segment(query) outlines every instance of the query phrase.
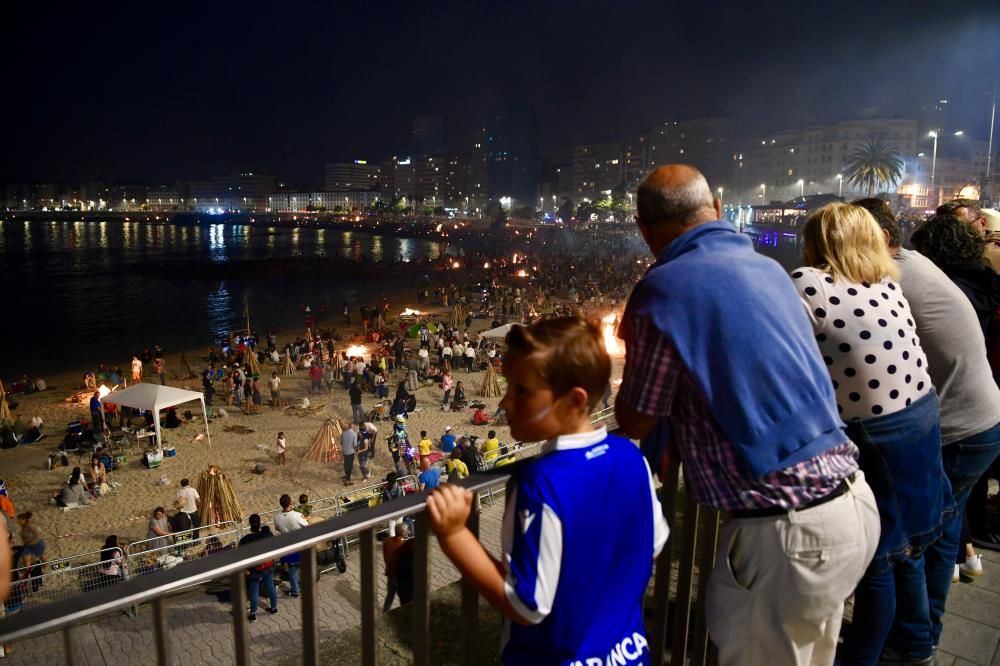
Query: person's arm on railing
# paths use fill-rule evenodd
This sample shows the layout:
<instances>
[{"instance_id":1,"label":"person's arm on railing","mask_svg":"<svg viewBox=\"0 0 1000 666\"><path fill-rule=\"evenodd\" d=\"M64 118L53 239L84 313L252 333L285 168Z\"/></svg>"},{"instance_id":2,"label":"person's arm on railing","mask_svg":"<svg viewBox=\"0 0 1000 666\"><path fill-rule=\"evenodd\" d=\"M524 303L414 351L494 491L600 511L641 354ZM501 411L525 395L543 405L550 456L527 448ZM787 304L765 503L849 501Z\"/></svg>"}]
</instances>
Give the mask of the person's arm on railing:
<instances>
[{"instance_id":1,"label":"person's arm on railing","mask_svg":"<svg viewBox=\"0 0 1000 666\"><path fill-rule=\"evenodd\" d=\"M445 484L434 490L427 500L427 504L430 526L437 536L443 552L481 595L493 606L514 622L525 625L532 624L518 614L508 599L505 590L505 572L502 564L488 553L476 537L466 526L472 507L473 493L455 484Z\"/></svg>"}]
</instances>

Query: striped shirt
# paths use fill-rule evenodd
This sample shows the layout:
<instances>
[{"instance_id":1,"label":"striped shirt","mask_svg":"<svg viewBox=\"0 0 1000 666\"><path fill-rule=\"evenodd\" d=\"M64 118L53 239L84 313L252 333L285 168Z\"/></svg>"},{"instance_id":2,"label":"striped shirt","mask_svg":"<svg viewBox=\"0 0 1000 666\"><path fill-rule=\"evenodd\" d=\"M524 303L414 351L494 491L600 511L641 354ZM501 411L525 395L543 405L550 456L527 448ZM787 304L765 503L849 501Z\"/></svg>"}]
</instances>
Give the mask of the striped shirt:
<instances>
[{"instance_id":1,"label":"striped shirt","mask_svg":"<svg viewBox=\"0 0 1000 666\"><path fill-rule=\"evenodd\" d=\"M683 464L685 480L693 498L701 505L721 510L796 509L827 495L838 487L844 479L858 469L858 449L846 437L843 443L801 463L755 478L717 421L703 392L670 341L648 319L636 318L630 329L630 337L626 342L627 354L623 382L617 397L633 410L646 415L667 418L670 429L670 453L679 455Z\"/></svg>"}]
</instances>

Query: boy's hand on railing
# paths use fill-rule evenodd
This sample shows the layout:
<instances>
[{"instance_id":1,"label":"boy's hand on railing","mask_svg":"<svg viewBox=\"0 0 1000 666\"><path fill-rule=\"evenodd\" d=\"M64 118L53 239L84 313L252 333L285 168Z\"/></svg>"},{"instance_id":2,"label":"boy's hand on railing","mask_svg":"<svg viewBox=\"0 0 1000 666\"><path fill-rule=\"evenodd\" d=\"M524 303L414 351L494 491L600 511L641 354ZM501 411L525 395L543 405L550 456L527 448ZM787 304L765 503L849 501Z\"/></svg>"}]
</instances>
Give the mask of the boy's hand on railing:
<instances>
[{"instance_id":1,"label":"boy's hand on railing","mask_svg":"<svg viewBox=\"0 0 1000 666\"><path fill-rule=\"evenodd\" d=\"M428 497L426 503L428 511L430 526L440 540L452 536L465 528L472 508L473 493L460 486L448 483L441 486L434 490Z\"/></svg>"}]
</instances>

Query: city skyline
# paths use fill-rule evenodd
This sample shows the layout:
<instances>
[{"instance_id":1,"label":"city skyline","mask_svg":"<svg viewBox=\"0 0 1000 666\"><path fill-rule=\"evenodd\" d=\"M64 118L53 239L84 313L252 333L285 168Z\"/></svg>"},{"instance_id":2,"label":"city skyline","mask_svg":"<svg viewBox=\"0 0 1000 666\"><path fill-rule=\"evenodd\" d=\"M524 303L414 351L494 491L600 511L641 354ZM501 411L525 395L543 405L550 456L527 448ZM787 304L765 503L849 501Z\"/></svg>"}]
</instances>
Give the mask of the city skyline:
<instances>
[{"instance_id":1,"label":"city skyline","mask_svg":"<svg viewBox=\"0 0 1000 666\"><path fill-rule=\"evenodd\" d=\"M415 150L414 120L441 116L444 137L431 122L432 142L450 151L468 151L483 118L497 107L525 107L537 111L540 154L554 161L568 160L574 146L598 137L638 131L669 119L724 115L766 131L868 115L913 117L945 97L952 102L949 119L979 138L985 131L986 90L1000 63L998 8L990 2L888 2L871 9L858 3L806 8L794 3L773 3L765 9L726 5L673 8L639 2L612 10L598 2L536 6L473 7L443 4L431 8L394 5L377 14L372 8L313 8L277 26L256 6L184 8L163 15L134 7L87 18L82 8L67 8L54 15L23 6L12 10L13 38L2 46L8 61L24 62L10 73L12 127L0 180L68 182L96 179L166 183L252 168L293 182L318 183L325 162L384 158Z\"/></svg>"}]
</instances>

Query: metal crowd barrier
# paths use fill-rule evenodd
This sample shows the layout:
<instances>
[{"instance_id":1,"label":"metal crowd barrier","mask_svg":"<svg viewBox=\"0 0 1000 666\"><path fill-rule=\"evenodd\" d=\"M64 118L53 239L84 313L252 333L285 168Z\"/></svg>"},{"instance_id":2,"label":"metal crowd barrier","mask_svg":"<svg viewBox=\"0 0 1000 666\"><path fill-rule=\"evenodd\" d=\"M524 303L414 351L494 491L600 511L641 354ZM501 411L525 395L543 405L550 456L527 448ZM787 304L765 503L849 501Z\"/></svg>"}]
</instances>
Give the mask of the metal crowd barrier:
<instances>
[{"instance_id":1,"label":"metal crowd barrier","mask_svg":"<svg viewBox=\"0 0 1000 666\"><path fill-rule=\"evenodd\" d=\"M60 602L68 598L87 593L102 586L98 570L100 566L100 551L90 552L40 563L36 562L30 567L23 566L12 571L12 579L11 592L4 606L8 612L35 607L54 602Z\"/></svg>"},{"instance_id":2,"label":"metal crowd barrier","mask_svg":"<svg viewBox=\"0 0 1000 666\"><path fill-rule=\"evenodd\" d=\"M169 536L146 539L129 544L125 549L128 565L129 577L148 574L164 569L169 569L183 562L235 548L244 532L238 523L228 521L172 534Z\"/></svg>"}]
</instances>

